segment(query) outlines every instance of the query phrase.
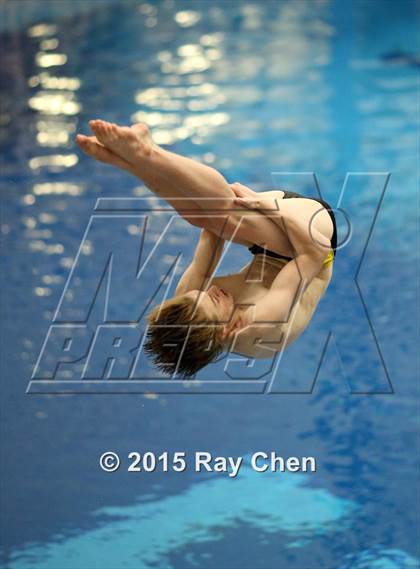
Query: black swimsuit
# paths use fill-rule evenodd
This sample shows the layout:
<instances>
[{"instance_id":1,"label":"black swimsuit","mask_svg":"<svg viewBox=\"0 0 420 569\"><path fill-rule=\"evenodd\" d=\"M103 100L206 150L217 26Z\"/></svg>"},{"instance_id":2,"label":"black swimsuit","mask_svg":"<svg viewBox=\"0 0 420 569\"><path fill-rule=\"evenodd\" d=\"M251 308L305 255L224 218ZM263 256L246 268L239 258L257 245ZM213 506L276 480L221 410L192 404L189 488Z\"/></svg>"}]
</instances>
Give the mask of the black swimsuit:
<instances>
[{"instance_id":1,"label":"black swimsuit","mask_svg":"<svg viewBox=\"0 0 420 569\"><path fill-rule=\"evenodd\" d=\"M318 198L308 198L308 197L295 192L288 191L284 191L284 195L282 199L297 198L303 198L312 199L320 203L328 212L331 218L333 225L333 233L331 239L331 247L333 251L335 257L336 252L337 242L337 230L336 221L333 210L329 204L323 200ZM249 247L249 251L254 255L264 253L268 256L275 258L288 260L292 260L292 258L282 255L276 253L265 249L265 248L255 244Z\"/></svg>"}]
</instances>

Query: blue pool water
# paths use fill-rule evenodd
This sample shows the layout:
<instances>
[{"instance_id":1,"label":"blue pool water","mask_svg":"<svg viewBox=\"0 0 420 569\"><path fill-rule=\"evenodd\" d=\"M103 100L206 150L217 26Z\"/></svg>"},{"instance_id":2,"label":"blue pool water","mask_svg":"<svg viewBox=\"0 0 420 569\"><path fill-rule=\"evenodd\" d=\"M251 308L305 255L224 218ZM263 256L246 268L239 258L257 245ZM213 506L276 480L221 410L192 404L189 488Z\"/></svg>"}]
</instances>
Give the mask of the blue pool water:
<instances>
[{"instance_id":1,"label":"blue pool water","mask_svg":"<svg viewBox=\"0 0 420 569\"><path fill-rule=\"evenodd\" d=\"M415 2L246 1L78 2L62 0L55 2L12 2L2 5L0 95L2 290L2 567L13 569L163 568L378 569L419 567L418 450L418 370L416 319L418 268L416 215L418 211L418 10ZM316 172L323 197L336 206L347 172L352 172L341 204L352 221L353 235L337 256L334 280L308 330L278 364L273 394L36 395L25 392L97 198L148 198L149 192L134 178L81 156L73 141L75 131L87 132L87 121L95 116L123 124L138 120L148 122L158 143L219 168L230 181L240 180L259 190L277 185L316 195L312 176L285 173ZM100 453L117 450L123 458L131 451L211 451L214 455L247 457L257 450L274 451L284 456L316 456L317 473L257 473L245 465L235 480L222 474L161 472L105 474L97 467ZM172 237L187 263L198 231L179 222ZM239 268L250 256L238 246L226 260L224 270ZM254 379L268 372L261 361L252 369L238 363L240 375ZM167 253L156 260L155 280L174 261L169 244ZM115 280L117 308L126 309L125 279ZM200 372L202 380L222 377L224 361ZM144 245L149 251L162 229L158 220ZM85 242L82 256L94 258L94 244ZM114 243L124 244L127 233L110 232ZM76 294L82 299L91 283L88 276ZM153 377L156 370L144 361L144 377ZM128 226L128 235L139 237L139 226ZM71 378L71 370L64 368L57 380ZM319 360L332 331L324 359Z\"/></svg>"}]
</instances>

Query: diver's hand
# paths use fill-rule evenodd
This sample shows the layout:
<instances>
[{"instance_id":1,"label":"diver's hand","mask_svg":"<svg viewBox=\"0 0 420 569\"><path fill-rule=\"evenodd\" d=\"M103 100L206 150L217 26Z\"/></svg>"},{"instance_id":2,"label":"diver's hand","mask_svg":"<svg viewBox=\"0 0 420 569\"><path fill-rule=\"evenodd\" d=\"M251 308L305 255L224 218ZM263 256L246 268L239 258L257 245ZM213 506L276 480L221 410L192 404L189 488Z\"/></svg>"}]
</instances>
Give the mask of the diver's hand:
<instances>
[{"instance_id":1,"label":"diver's hand","mask_svg":"<svg viewBox=\"0 0 420 569\"><path fill-rule=\"evenodd\" d=\"M256 192L244 185L237 182L230 185L236 197L233 199L233 203L242 207L255 210L279 210L277 198L267 197L267 192L262 193ZM268 192L269 194L273 194L275 192Z\"/></svg>"},{"instance_id":2,"label":"diver's hand","mask_svg":"<svg viewBox=\"0 0 420 569\"><path fill-rule=\"evenodd\" d=\"M236 182L230 185L230 186L234 193L237 198L252 198L256 196L258 196L258 192L253 191L252 189L238 182Z\"/></svg>"},{"instance_id":3,"label":"diver's hand","mask_svg":"<svg viewBox=\"0 0 420 569\"><path fill-rule=\"evenodd\" d=\"M248 209L262 211L279 211L278 202L277 198L257 197L238 197L234 199L234 204Z\"/></svg>"}]
</instances>

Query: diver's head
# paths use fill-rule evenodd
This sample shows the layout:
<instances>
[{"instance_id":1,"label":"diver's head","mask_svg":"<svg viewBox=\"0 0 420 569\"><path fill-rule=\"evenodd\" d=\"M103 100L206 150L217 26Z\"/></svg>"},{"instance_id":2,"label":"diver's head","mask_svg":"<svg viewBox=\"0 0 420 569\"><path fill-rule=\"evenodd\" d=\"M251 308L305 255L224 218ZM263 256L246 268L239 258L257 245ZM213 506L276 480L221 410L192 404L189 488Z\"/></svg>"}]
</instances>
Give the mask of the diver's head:
<instances>
[{"instance_id":1,"label":"diver's head","mask_svg":"<svg viewBox=\"0 0 420 569\"><path fill-rule=\"evenodd\" d=\"M234 306L233 296L216 286L212 286L206 291L194 290L180 296L171 299L155 307L148 316L149 324L145 346L145 352L151 355L156 366L166 373L172 375L175 371L187 377L192 376L203 367L216 359L223 350L225 337L225 325L230 319Z\"/></svg>"},{"instance_id":2,"label":"diver's head","mask_svg":"<svg viewBox=\"0 0 420 569\"><path fill-rule=\"evenodd\" d=\"M198 310L201 314L203 319L208 321L212 321L215 323L222 324L229 321L232 315L234 308L234 300L232 295L223 289L213 284L207 291L194 290L187 293L184 296L193 300Z\"/></svg>"}]
</instances>

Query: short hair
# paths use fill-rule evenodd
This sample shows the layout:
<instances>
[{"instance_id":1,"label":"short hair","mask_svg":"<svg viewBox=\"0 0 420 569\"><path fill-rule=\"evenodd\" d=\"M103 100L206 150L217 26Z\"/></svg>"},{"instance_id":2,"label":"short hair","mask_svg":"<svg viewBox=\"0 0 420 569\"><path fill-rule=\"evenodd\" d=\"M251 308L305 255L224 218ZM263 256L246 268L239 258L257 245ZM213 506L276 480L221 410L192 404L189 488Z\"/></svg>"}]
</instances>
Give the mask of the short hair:
<instances>
[{"instance_id":1,"label":"short hair","mask_svg":"<svg viewBox=\"0 0 420 569\"><path fill-rule=\"evenodd\" d=\"M154 308L148 315L148 327L144 349L147 354L152 357L155 365L166 374L171 375L177 372L188 378L216 359L223 350L223 344L221 327L208 320L192 298L183 295L168 300Z\"/></svg>"}]
</instances>

